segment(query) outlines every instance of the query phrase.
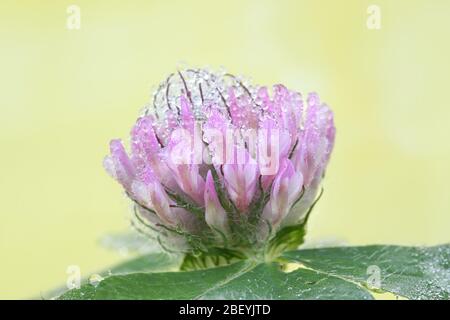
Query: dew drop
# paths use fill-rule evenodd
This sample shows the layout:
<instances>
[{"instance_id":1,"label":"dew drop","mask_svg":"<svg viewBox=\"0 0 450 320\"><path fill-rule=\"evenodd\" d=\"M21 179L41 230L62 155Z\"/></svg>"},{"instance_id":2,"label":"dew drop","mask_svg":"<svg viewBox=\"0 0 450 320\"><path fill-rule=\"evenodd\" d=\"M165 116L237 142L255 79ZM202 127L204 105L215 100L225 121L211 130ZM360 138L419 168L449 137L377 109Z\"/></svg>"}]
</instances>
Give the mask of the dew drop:
<instances>
[{"instance_id":1,"label":"dew drop","mask_svg":"<svg viewBox=\"0 0 450 320\"><path fill-rule=\"evenodd\" d=\"M97 287L104 278L98 274L94 274L89 277L89 282L92 286Z\"/></svg>"}]
</instances>

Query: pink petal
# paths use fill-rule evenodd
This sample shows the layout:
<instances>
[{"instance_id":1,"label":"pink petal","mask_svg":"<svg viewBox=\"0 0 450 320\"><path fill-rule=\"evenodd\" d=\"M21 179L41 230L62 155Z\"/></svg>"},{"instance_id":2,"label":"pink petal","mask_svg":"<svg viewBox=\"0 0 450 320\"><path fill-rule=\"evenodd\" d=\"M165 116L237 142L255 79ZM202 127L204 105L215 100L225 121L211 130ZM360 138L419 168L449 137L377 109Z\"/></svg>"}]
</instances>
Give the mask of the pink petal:
<instances>
[{"instance_id":1,"label":"pink petal","mask_svg":"<svg viewBox=\"0 0 450 320\"><path fill-rule=\"evenodd\" d=\"M187 156L184 161L178 162L173 160L178 158L174 158L175 148L179 148L178 142L177 144L173 139L168 146L165 158L166 163L178 187L199 205L203 206L204 202L204 181L199 172L199 165L195 164L191 164L192 162L190 155L185 153ZM183 152L183 149L182 149L176 152Z\"/></svg>"},{"instance_id":2,"label":"pink petal","mask_svg":"<svg viewBox=\"0 0 450 320\"><path fill-rule=\"evenodd\" d=\"M157 214L164 223L174 226L177 225L178 220L171 210L169 201L168 197L166 193L162 187L157 181L149 185L149 191L150 199L152 207Z\"/></svg>"},{"instance_id":3,"label":"pink petal","mask_svg":"<svg viewBox=\"0 0 450 320\"><path fill-rule=\"evenodd\" d=\"M263 212L263 217L275 226L279 225L283 218L287 216L293 204L299 197L301 193L303 183L303 179L300 173L295 171L291 161L286 159L282 164L280 170L273 183L270 199Z\"/></svg>"},{"instance_id":4,"label":"pink petal","mask_svg":"<svg viewBox=\"0 0 450 320\"><path fill-rule=\"evenodd\" d=\"M259 174L258 168L256 163L248 154L245 150L239 150L235 147L235 155L239 152L244 152L246 158L244 163L240 164L236 157L229 165L228 163L223 165L224 180L229 196L236 206L241 212L246 212L251 201L256 192L257 182Z\"/></svg>"},{"instance_id":5,"label":"pink petal","mask_svg":"<svg viewBox=\"0 0 450 320\"><path fill-rule=\"evenodd\" d=\"M185 95L181 95L183 96L180 96L181 116L182 122L184 128L190 131L194 128L195 119L191 109L191 106L188 100Z\"/></svg>"},{"instance_id":6,"label":"pink petal","mask_svg":"<svg viewBox=\"0 0 450 320\"><path fill-rule=\"evenodd\" d=\"M321 177L327 164L334 144L335 130L332 111L327 106L323 105L319 105L320 101L317 95L313 93L308 96L308 106L304 129L301 133L299 139L299 144L294 156L293 161L296 169L301 171L304 177L306 186L309 186L314 180Z\"/></svg>"},{"instance_id":7,"label":"pink petal","mask_svg":"<svg viewBox=\"0 0 450 320\"><path fill-rule=\"evenodd\" d=\"M227 215L225 211L221 205L215 189L214 182L212 176L211 171L208 171L206 180L204 196L205 210L205 218L208 225L221 231L226 234L228 231L228 220Z\"/></svg>"},{"instance_id":8,"label":"pink petal","mask_svg":"<svg viewBox=\"0 0 450 320\"><path fill-rule=\"evenodd\" d=\"M133 180L135 176L135 169L132 164L120 140L119 139L110 141L110 149L112 162L114 166L114 171L118 181L127 189L130 189ZM107 164L111 166L111 163Z\"/></svg>"}]
</instances>

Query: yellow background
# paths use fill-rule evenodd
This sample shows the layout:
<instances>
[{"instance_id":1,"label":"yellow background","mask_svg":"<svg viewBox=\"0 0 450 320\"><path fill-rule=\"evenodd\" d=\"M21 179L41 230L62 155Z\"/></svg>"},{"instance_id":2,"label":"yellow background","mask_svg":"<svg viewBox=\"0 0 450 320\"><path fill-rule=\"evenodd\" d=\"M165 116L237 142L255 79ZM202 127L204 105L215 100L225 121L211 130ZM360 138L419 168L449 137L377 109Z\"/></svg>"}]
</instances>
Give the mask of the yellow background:
<instances>
[{"instance_id":1,"label":"yellow background","mask_svg":"<svg viewBox=\"0 0 450 320\"><path fill-rule=\"evenodd\" d=\"M324 185L326 192L311 219L309 240L333 239L353 244L389 243L398 244L436 244L450 241L449 161L450 77L450 2L446 0L261 1L2 1L0 5L0 286L0 298L29 298L65 282L67 265L80 265L83 276L123 259L120 255L101 248L97 240L104 234L128 229L128 206L119 186L102 169L102 158L108 151L108 141L115 137L126 137L140 109L149 99L152 86L156 85L183 60L194 66L226 67L228 71L251 76L258 83L283 83L304 93L314 90L336 111L337 141ZM367 8L372 3L381 7L381 31L366 28ZM66 29L67 8L72 3L81 8L81 30Z\"/></svg>"}]
</instances>

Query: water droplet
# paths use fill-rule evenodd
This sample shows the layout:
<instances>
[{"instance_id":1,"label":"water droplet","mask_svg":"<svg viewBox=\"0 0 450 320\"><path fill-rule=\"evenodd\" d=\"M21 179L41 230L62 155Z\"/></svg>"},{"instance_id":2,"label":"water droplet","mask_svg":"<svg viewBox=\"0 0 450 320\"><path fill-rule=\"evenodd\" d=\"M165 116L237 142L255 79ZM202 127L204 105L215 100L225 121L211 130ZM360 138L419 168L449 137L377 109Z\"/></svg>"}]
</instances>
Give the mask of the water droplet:
<instances>
[{"instance_id":1,"label":"water droplet","mask_svg":"<svg viewBox=\"0 0 450 320\"><path fill-rule=\"evenodd\" d=\"M97 287L104 278L98 274L94 274L89 277L89 282L92 286Z\"/></svg>"}]
</instances>

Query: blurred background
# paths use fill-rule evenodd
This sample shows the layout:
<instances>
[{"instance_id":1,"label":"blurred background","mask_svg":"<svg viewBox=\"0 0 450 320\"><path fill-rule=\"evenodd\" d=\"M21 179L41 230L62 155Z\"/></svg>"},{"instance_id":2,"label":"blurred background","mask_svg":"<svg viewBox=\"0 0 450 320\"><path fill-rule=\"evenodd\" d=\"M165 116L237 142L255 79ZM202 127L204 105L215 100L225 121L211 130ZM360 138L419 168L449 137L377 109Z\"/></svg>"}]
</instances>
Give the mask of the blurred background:
<instances>
[{"instance_id":1,"label":"blurred background","mask_svg":"<svg viewBox=\"0 0 450 320\"><path fill-rule=\"evenodd\" d=\"M268 85L282 83L303 93L315 90L336 111L337 141L324 184L325 192L310 221L308 241L337 241L354 245L373 244L431 245L450 241L449 161L450 113L448 98L450 79L450 1L444 0L260 1L88 1L1 1L0 6L0 146L0 299L37 297L43 292L66 282L68 265L79 265L83 276L125 259L123 255L103 249L97 241L107 233L129 231L129 206L119 186L102 169L102 159L108 152L109 139L119 137L127 139L129 131L143 105L149 101L152 88L183 62L193 66L225 67L229 72L251 76L254 82ZM81 29L67 28L67 19L74 15L66 11L71 4L80 8ZM378 30L370 5L376 5L382 15Z\"/></svg>"}]
</instances>

